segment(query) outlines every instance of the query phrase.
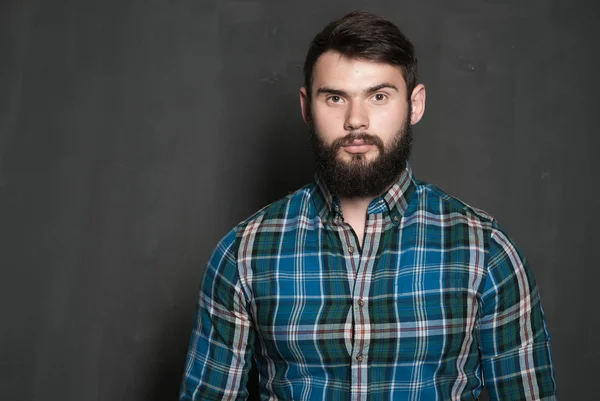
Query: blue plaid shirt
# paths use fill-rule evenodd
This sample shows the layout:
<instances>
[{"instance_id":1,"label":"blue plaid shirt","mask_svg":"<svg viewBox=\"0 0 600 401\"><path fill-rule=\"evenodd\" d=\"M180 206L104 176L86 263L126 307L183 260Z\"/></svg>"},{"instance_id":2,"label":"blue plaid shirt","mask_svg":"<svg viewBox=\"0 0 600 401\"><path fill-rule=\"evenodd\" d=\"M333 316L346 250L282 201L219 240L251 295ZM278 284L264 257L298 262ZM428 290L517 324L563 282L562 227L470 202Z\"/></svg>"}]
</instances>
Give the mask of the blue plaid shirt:
<instances>
[{"instance_id":1,"label":"blue plaid shirt","mask_svg":"<svg viewBox=\"0 0 600 401\"><path fill-rule=\"evenodd\" d=\"M343 219L339 202L319 180L264 208L229 232L219 243L205 271L179 399L184 400L245 400L248 371L254 363L259 375L260 396L265 400L476 400L485 384L491 400L555 400L555 387L548 333L534 277L523 257L491 216L467 205L432 186L415 180L409 166L386 193L370 202L362 248L352 228Z\"/></svg>"}]
</instances>

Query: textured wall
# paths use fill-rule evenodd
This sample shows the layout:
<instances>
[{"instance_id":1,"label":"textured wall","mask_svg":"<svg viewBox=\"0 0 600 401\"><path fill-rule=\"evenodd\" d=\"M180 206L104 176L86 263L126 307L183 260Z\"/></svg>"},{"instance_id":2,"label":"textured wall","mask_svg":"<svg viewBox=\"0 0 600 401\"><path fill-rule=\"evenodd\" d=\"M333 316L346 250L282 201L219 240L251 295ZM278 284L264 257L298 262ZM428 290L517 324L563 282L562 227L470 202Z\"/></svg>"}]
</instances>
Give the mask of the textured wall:
<instances>
[{"instance_id":1,"label":"textured wall","mask_svg":"<svg viewBox=\"0 0 600 401\"><path fill-rule=\"evenodd\" d=\"M551 334L559 391L563 399L590 399L600 350L596 340L600 328L594 287L600 278L595 247L600 241L596 144L598 78L598 3L583 0L441 1L206 1L109 0L5 1L0 4L0 310L0 398L4 400L161 400L177 398L201 274L215 243L227 230L259 208L304 184L313 177L307 135L301 120L297 96L303 60L310 39L327 22L359 7L390 17L416 43L422 81L428 88L428 107L423 121L415 128L414 170L417 177L431 182L465 201L493 213L524 251L537 278Z\"/></svg>"}]
</instances>

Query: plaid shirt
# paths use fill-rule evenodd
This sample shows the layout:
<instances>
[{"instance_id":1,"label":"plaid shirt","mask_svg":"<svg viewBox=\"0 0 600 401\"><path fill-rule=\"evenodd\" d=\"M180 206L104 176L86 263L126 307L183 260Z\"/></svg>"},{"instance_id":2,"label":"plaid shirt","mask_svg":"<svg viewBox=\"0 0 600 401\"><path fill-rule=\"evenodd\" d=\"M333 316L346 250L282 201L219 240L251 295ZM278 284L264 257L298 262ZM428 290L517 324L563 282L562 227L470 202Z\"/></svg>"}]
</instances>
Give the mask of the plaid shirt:
<instances>
[{"instance_id":1,"label":"plaid shirt","mask_svg":"<svg viewBox=\"0 0 600 401\"><path fill-rule=\"evenodd\" d=\"M533 275L519 251L490 215L467 205L432 186L415 180L409 167L384 195L372 201L368 209L362 250L353 229L343 221L339 201L331 195L320 180L259 211L225 236L216 248L205 271L181 389L181 400L245 400L248 372L253 362L258 370L261 400L474 400L485 385L491 400L555 400L555 386L548 332Z\"/></svg>"}]
</instances>

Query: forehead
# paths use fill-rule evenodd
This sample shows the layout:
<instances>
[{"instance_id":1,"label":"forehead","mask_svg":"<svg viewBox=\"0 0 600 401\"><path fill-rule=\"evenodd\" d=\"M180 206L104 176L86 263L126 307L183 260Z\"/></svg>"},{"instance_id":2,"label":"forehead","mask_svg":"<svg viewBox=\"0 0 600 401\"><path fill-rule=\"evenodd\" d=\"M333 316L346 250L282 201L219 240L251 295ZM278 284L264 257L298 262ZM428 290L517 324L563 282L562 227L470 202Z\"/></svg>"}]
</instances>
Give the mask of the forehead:
<instances>
[{"instance_id":1,"label":"forehead","mask_svg":"<svg viewBox=\"0 0 600 401\"><path fill-rule=\"evenodd\" d=\"M329 51L322 54L318 59L314 66L312 89L319 88L324 86L351 91L358 91L364 88L373 87L382 83L387 82L393 84L402 92L406 91L405 81L400 68L390 64L355 58L350 58L334 51Z\"/></svg>"}]
</instances>

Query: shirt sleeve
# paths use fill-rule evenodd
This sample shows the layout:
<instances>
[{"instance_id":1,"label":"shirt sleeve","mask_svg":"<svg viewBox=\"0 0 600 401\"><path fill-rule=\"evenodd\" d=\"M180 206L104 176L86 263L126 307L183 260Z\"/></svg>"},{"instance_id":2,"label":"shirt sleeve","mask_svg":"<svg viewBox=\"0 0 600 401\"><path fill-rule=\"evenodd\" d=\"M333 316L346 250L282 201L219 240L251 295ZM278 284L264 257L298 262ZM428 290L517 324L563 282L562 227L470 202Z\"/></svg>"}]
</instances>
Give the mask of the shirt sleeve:
<instances>
[{"instance_id":1,"label":"shirt sleeve","mask_svg":"<svg viewBox=\"0 0 600 401\"><path fill-rule=\"evenodd\" d=\"M246 384L251 364L252 350L254 339L254 331L248 310L247 301L240 282L237 266L237 256L235 231L231 231L218 244L206 268L199 293L194 326L190 342L180 394L180 400L245 400L248 396Z\"/></svg>"},{"instance_id":2,"label":"shirt sleeve","mask_svg":"<svg viewBox=\"0 0 600 401\"><path fill-rule=\"evenodd\" d=\"M556 400L556 389L550 347L550 338L534 277L525 260L515 246L511 239L498 228L494 228L491 234L487 276L482 296L482 307L479 331L483 373L486 387L490 400Z\"/></svg>"}]
</instances>

